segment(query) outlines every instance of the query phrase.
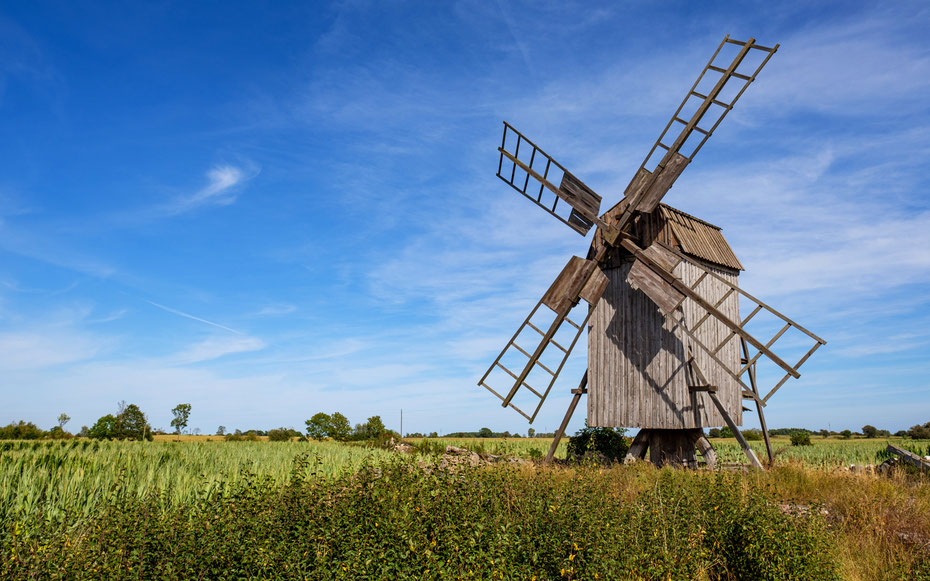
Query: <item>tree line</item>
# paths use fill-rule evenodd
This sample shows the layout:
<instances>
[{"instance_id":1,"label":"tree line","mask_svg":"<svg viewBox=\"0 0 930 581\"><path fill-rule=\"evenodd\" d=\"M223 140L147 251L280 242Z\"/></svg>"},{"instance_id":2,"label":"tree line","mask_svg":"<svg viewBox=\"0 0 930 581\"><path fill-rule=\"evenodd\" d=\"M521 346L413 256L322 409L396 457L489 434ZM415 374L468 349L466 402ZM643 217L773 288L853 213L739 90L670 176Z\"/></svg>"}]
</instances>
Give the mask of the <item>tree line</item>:
<instances>
[{"instance_id":1,"label":"tree line","mask_svg":"<svg viewBox=\"0 0 930 581\"><path fill-rule=\"evenodd\" d=\"M103 415L91 427L83 426L76 435L64 429L71 419L65 412L59 415L57 425L45 431L33 423L21 420L0 428L0 439L63 439L75 436L111 440L152 440L153 436L169 433L151 427L139 406L120 401L116 413ZM297 439L332 439L338 441L376 440L390 437L401 438L400 434L386 428L379 414L369 417L366 422L352 425L344 414L337 412L330 414L319 412L305 421L306 429L305 434L292 428L279 427L265 431L260 429L238 430L227 433L225 426L219 426L215 433L229 441L250 440L266 437L273 442ZM833 437L848 439L854 437L875 438L891 436L916 439L930 439L930 422L893 433L868 424L856 432L847 429L838 432L825 429L815 431L798 428L776 428L767 430L770 436L788 436L801 442L805 441L803 435L818 435L824 438ZM406 438L521 438L522 434L508 431L496 432L485 426L474 432L452 432L441 436L436 431L426 434L417 432L407 433ZM190 403L180 403L171 410L173 434L180 435L187 429L192 408ZM708 429L708 438L734 437L729 427ZM740 431L747 440L761 440L763 435L760 429L748 429ZM555 433L539 433L530 427L526 432L529 438L553 438Z\"/></svg>"}]
</instances>

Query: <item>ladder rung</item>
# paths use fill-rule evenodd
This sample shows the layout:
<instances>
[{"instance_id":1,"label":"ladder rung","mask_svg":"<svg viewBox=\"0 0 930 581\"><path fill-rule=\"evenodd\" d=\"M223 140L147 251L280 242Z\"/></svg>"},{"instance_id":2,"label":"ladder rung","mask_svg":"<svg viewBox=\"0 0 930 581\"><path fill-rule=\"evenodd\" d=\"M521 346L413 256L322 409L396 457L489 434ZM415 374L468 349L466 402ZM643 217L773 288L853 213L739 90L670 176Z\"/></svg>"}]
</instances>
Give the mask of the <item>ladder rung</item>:
<instances>
[{"instance_id":1,"label":"ladder rung","mask_svg":"<svg viewBox=\"0 0 930 581\"><path fill-rule=\"evenodd\" d=\"M577 329L581 329L580 325L579 325L567 317L565 317L564 321L567 322Z\"/></svg>"},{"instance_id":2,"label":"ladder rung","mask_svg":"<svg viewBox=\"0 0 930 581\"><path fill-rule=\"evenodd\" d=\"M664 144L660 142L659 141L656 145L668 151L670 148Z\"/></svg>"},{"instance_id":3,"label":"ladder rung","mask_svg":"<svg viewBox=\"0 0 930 581\"><path fill-rule=\"evenodd\" d=\"M507 368L500 363L495 361L495 365L501 368L512 377L515 379L518 379L518 376L516 375Z\"/></svg>"},{"instance_id":4,"label":"ladder rung","mask_svg":"<svg viewBox=\"0 0 930 581\"><path fill-rule=\"evenodd\" d=\"M529 358L533 357L532 356L518 345L514 342L510 344L523 354Z\"/></svg>"},{"instance_id":5,"label":"ladder rung","mask_svg":"<svg viewBox=\"0 0 930 581\"><path fill-rule=\"evenodd\" d=\"M746 75L741 74L734 71L729 73L730 76L734 77L750 82L754 79ZM709 65L707 69L726 74L727 70L722 68L711 65Z\"/></svg>"},{"instance_id":6,"label":"ladder rung","mask_svg":"<svg viewBox=\"0 0 930 581\"><path fill-rule=\"evenodd\" d=\"M695 125L692 129L701 133L705 135L709 135L709 132ZM676 121L686 125L689 123L676 116L674 118L673 116L673 121Z\"/></svg>"},{"instance_id":7,"label":"ladder rung","mask_svg":"<svg viewBox=\"0 0 930 581\"><path fill-rule=\"evenodd\" d=\"M566 349L553 339L550 339L550 343L554 345L564 353L568 354L568 350Z\"/></svg>"},{"instance_id":8,"label":"ladder rung","mask_svg":"<svg viewBox=\"0 0 930 581\"><path fill-rule=\"evenodd\" d=\"M543 397L541 394L524 381L521 385L525 387L539 398L542 399Z\"/></svg>"},{"instance_id":9,"label":"ladder rung","mask_svg":"<svg viewBox=\"0 0 930 581\"><path fill-rule=\"evenodd\" d=\"M775 52L776 48L771 48L756 44L753 44L749 47L752 49L757 49L762 51L772 53L770 52ZM738 41L730 39L726 39L726 42L740 46L745 46L747 43L743 41Z\"/></svg>"},{"instance_id":10,"label":"ladder rung","mask_svg":"<svg viewBox=\"0 0 930 581\"><path fill-rule=\"evenodd\" d=\"M553 372L541 362L538 359L535 364L538 365L546 371L551 375L555 376L555 373ZM529 358L532 358L532 356L515 343L510 343L523 354ZM512 376L516 379L518 377Z\"/></svg>"},{"instance_id":11,"label":"ladder rung","mask_svg":"<svg viewBox=\"0 0 930 581\"><path fill-rule=\"evenodd\" d=\"M534 330L537 331L540 335L545 336L545 333L542 331L537 327L530 322L528 320L526 324Z\"/></svg>"},{"instance_id":12,"label":"ladder rung","mask_svg":"<svg viewBox=\"0 0 930 581\"><path fill-rule=\"evenodd\" d=\"M711 103L722 107L728 110L732 109L734 105L730 104L724 103L716 99L712 99ZM707 96L697 92L698 91L692 91L691 94L697 96L703 100L707 100L708 98Z\"/></svg>"}]
</instances>

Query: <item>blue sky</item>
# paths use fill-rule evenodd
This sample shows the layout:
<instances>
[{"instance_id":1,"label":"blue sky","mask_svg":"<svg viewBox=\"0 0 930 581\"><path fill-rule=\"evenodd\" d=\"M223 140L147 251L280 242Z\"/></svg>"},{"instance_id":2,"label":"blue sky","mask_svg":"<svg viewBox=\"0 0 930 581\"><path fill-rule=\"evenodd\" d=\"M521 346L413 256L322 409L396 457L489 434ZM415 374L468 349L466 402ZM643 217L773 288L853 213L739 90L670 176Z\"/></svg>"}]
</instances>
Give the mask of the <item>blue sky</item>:
<instances>
[{"instance_id":1,"label":"blue sky","mask_svg":"<svg viewBox=\"0 0 930 581\"><path fill-rule=\"evenodd\" d=\"M930 141L930 8L923 2L867 3L797 2L721 4L662 3L350 2L337 3L143 2L2 2L0 10L0 423L26 418L48 428L65 411L76 429L113 410L120 399L141 406L155 426L167 429L175 403L192 403L191 428L297 427L316 411L342 411L355 423L377 413L395 430L403 408L405 431L526 430L528 424L474 384L572 253L584 254L588 242L535 207L495 178L502 119L511 122L613 204L723 35L782 46L664 201L719 225L745 266L741 285L829 341L769 403L768 425L859 429L865 423L895 430L930 420L930 200L927 169ZM554 431L585 363L582 344L533 427Z\"/></svg>"}]
</instances>

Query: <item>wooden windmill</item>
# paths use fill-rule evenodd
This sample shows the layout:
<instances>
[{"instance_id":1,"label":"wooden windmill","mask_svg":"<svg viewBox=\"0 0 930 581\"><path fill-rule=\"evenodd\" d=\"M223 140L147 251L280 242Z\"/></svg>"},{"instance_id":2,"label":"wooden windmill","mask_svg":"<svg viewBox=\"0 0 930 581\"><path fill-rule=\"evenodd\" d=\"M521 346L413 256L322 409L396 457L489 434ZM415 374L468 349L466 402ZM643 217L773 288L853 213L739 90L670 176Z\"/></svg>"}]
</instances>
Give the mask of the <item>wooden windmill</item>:
<instances>
[{"instance_id":1,"label":"wooden windmill","mask_svg":"<svg viewBox=\"0 0 930 581\"><path fill-rule=\"evenodd\" d=\"M777 49L725 37L633 177L620 202L601 215L599 195L505 121L497 176L581 235L597 227L587 258L573 256L478 383L532 423L584 330L588 329L588 365L549 451L549 461L583 393L589 395L587 420L590 426L640 428L629 453L643 459L648 449L652 462L697 466L696 448L710 465L717 457L703 433L703 427L729 425L753 466L762 466L739 431L745 402L752 402L759 417L770 461L772 453L762 410L770 398L825 341L738 287L737 277L743 267L717 227L659 202ZM774 371L768 391L760 389L756 370L763 362ZM775 352L798 354L793 365Z\"/></svg>"}]
</instances>

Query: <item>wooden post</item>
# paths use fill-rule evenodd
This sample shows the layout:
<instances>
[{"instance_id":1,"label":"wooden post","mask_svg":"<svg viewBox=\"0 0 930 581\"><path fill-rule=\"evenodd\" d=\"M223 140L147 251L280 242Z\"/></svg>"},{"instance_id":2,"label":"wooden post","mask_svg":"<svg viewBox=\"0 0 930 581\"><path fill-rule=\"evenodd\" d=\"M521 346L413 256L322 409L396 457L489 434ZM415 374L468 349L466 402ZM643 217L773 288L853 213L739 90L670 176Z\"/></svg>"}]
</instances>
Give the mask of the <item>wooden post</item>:
<instances>
[{"instance_id":1,"label":"wooden post","mask_svg":"<svg viewBox=\"0 0 930 581\"><path fill-rule=\"evenodd\" d=\"M774 456L768 431L761 403L757 399L754 401L759 418L767 453L769 463L770 467L774 461ZM750 383L752 390L758 398L759 394L756 381L756 366L754 361L748 369ZM746 341L741 338L741 344L744 356L744 360L748 365L749 357L748 346Z\"/></svg>"},{"instance_id":2,"label":"wooden post","mask_svg":"<svg viewBox=\"0 0 930 581\"><path fill-rule=\"evenodd\" d=\"M745 454L753 467L763 469L762 465L734 422L718 399L715 391L708 391L708 394L738 441Z\"/></svg>"},{"instance_id":3,"label":"wooden post","mask_svg":"<svg viewBox=\"0 0 930 581\"><path fill-rule=\"evenodd\" d=\"M647 429L640 429L636 436L634 438L624 460L624 463L630 463L639 460L643 460L649 444L651 430Z\"/></svg>"},{"instance_id":4,"label":"wooden post","mask_svg":"<svg viewBox=\"0 0 930 581\"><path fill-rule=\"evenodd\" d=\"M586 388L587 384L588 373L586 369L578 388L572 391L574 395L572 399L561 424L554 436L552 443L545 459L545 462L548 463L552 461L558 445L577 406L582 394L587 392Z\"/></svg>"},{"instance_id":5,"label":"wooden post","mask_svg":"<svg viewBox=\"0 0 930 581\"><path fill-rule=\"evenodd\" d=\"M697 442L697 447L704 459L706 463L706 467L709 469L715 469L717 458L716 452L712 445L706 437L702 434Z\"/></svg>"}]
</instances>

